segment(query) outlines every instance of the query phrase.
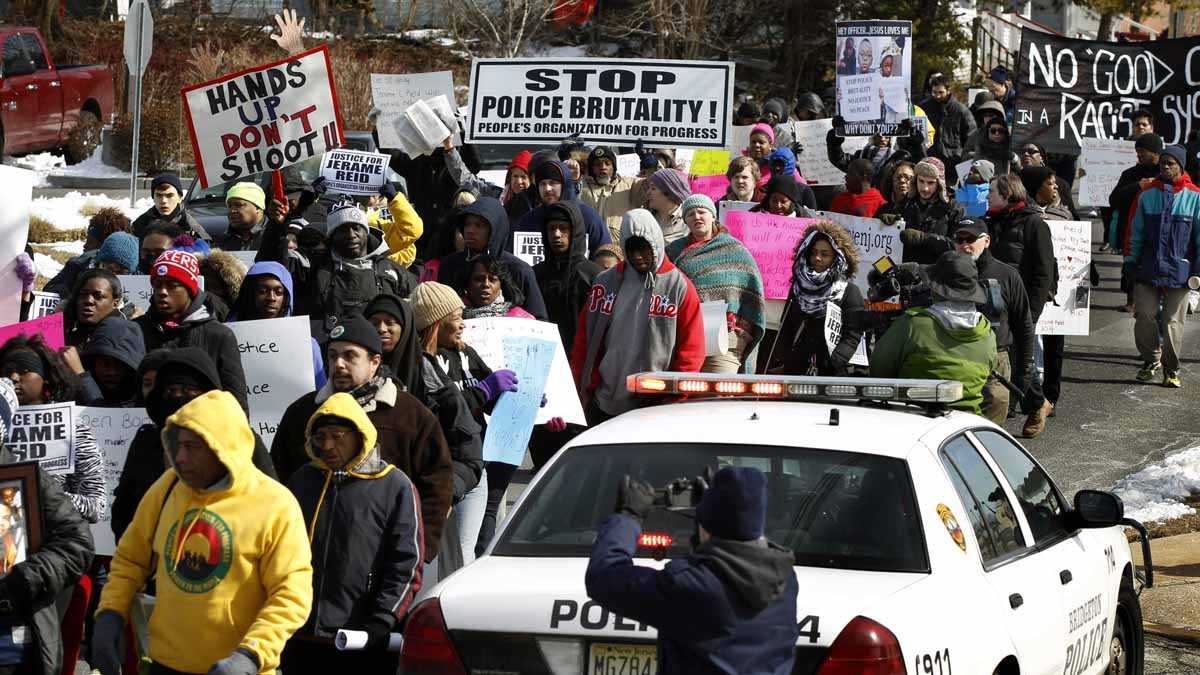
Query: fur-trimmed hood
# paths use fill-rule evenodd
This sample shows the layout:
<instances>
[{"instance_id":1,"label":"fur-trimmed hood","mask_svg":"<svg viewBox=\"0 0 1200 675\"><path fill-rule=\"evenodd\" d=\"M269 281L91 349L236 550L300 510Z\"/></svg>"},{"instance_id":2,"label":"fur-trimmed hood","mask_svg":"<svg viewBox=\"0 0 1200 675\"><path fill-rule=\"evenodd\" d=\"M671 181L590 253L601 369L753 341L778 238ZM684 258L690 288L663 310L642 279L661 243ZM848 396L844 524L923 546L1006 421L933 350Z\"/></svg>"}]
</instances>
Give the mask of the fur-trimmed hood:
<instances>
[{"instance_id":1,"label":"fur-trimmed hood","mask_svg":"<svg viewBox=\"0 0 1200 675\"><path fill-rule=\"evenodd\" d=\"M822 220L811 223L805 231L805 235L800 238L793 251L793 262L806 252L802 249L810 231L815 229L830 239L834 245L844 255L847 265L847 279L852 279L856 276L860 260L859 251L854 243L852 235L844 228L835 222Z\"/></svg>"},{"instance_id":2,"label":"fur-trimmed hood","mask_svg":"<svg viewBox=\"0 0 1200 675\"><path fill-rule=\"evenodd\" d=\"M237 296L247 271L246 266L234 254L218 249L214 249L201 264L202 270L212 270L224 283L231 296L228 300L232 302Z\"/></svg>"}]
</instances>

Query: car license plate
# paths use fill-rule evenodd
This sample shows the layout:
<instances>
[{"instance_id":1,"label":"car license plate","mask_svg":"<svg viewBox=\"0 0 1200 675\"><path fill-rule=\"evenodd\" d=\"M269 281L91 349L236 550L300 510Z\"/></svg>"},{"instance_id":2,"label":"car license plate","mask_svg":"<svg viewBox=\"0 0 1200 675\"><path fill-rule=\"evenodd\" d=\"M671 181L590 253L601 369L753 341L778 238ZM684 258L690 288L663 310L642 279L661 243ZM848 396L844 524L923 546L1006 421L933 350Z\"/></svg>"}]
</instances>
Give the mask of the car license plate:
<instances>
[{"instance_id":1,"label":"car license plate","mask_svg":"<svg viewBox=\"0 0 1200 675\"><path fill-rule=\"evenodd\" d=\"M592 644L590 648L589 668L588 673L592 675L654 675L657 671L657 650L654 644L641 645L625 644Z\"/></svg>"}]
</instances>

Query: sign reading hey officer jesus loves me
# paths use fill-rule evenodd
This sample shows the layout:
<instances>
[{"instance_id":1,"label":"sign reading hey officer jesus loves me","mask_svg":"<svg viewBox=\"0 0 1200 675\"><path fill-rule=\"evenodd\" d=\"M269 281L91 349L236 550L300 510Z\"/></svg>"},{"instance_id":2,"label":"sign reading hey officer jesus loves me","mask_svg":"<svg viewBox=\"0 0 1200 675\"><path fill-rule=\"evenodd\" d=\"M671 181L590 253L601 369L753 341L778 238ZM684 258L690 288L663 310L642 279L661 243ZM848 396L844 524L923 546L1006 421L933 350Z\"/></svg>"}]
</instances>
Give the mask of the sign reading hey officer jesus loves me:
<instances>
[{"instance_id":1,"label":"sign reading hey officer jesus loves me","mask_svg":"<svg viewBox=\"0 0 1200 675\"><path fill-rule=\"evenodd\" d=\"M280 61L256 67L183 89L184 108L188 121L199 180L204 188L216 183L237 181L251 174L280 169L344 144L343 126L327 48L322 46Z\"/></svg>"},{"instance_id":2,"label":"sign reading hey officer jesus loves me","mask_svg":"<svg viewBox=\"0 0 1200 675\"><path fill-rule=\"evenodd\" d=\"M591 58L547 58L539 59L475 59L472 68L468 142L523 144L558 141L576 132L593 144L634 145L640 138L647 147L726 148L730 127L734 65L730 62Z\"/></svg>"}]
</instances>

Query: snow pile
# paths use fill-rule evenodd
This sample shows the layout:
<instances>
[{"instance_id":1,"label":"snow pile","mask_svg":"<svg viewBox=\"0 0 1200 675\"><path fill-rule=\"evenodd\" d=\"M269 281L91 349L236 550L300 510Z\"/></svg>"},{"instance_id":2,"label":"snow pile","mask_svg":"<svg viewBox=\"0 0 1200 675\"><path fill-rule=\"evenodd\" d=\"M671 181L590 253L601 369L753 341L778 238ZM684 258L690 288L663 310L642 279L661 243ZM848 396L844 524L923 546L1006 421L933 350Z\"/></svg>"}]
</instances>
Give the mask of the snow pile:
<instances>
[{"instance_id":1,"label":"snow pile","mask_svg":"<svg viewBox=\"0 0 1200 675\"><path fill-rule=\"evenodd\" d=\"M108 178L129 178L129 172L103 163L102 159L103 153L103 145L97 147L91 156L81 163L71 166L67 166L52 171L54 175Z\"/></svg>"},{"instance_id":2,"label":"snow pile","mask_svg":"<svg viewBox=\"0 0 1200 675\"><path fill-rule=\"evenodd\" d=\"M18 157L6 157L4 160L6 164L33 171L36 175L35 187L49 187L48 175L94 178L129 178L129 172L102 163L103 146L98 146L90 157L79 164L68 166L62 156L47 151Z\"/></svg>"},{"instance_id":3,"label":"snow pile","mask_svg":"<svg viewBox=\"0 0 1200 675\"><path fill-rule=\"evenodd\" d=\"M49 187L47 176L53 171L65 166L65 159L48 151L19 157L4 157L4 163L13 166L31 171L35 173L34 187Z\"/></svg>"},{"instance_id":4,"label":"snow pile","mask_svg":"<svg viewBox=\"0 0 1200 675\"><path fill-rule=\"evenodd\" d=\"M1160 521L1195 513L1194 509L1182 501L1200 493L1200 447L1194 447L1166 457L1161 463L1148 466L1118 482L1113 491L1123 500L1127 516L1143 522Z\"/></svg>"},{"instance_id":5,"label":"snow pile","mask_svg":"<svg viewBox=\"0 0 1200 675\"><path fill-rule=\"evenodd\" d=\"M138 199L134 207L130 208L128 198L115 199L103 194L92 194L73 191L61 197L50 198L44 197L35 198L31 203L30 214L42 218L58 229L77 229L86 228L92 214L104 207L118 207L132 220L152 206L153 201L149 196Z\"/></svg>"},{"instance_id":6,"label":"snow pile","mask_svg":"<svg viewBox=\"0 0 1200 675\"><path fill-rule=\"evenodd\" d=\"M38 274L47 279L51 279L57 275L63 268L63 264L59 263L49 256L45 254L34 252L34 263L37 270Z\"/></svg>"}]
</instances>

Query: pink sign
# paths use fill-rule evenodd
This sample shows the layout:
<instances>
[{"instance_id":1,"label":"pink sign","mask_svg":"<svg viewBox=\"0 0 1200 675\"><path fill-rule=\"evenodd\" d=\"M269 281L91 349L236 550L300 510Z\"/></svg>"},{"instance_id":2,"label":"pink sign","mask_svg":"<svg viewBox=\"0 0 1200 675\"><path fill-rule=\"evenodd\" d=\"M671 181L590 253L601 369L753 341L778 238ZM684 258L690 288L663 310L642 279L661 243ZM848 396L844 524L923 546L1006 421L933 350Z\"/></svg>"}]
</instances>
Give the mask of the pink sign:
<instances>
[{"instance_id":1,"label":"pink sign","mask_svg":"<svg viewBox=\"0 0 1200 675\"><path fill-rule=\"evenodd\" d=\"M41 318L0 327L0 346L11 338L22 334L30 337L41 334L49 347L56 350L60 349L65 345L64 336L64 314L56 313Z\"/></svg>"},{"instance_id":2,"label":"pink sign","mask_svg":"<svg viewBox=\"0 0 1200 675\"><path fill-rule=\"evenodd\" d=\"M729 187L729 179L724 175L698 177L691 181L691 189L693 194L703 194L708 196L716 202L724 199Z\"/></svg>"},{"instance_id":3,"label":"pink sign","mask_svg":"<svg viewBox=\"0 0 1200 675\"><path fill-rule=\"evenodd\" d=\"M747 247L757 263L763 280L766 299L787 299L791 280L794 248L814 219L786 217L765 213L742 211L727 211L724 223L731 235L739 240Z\"/></svg>"}]
</instances>

